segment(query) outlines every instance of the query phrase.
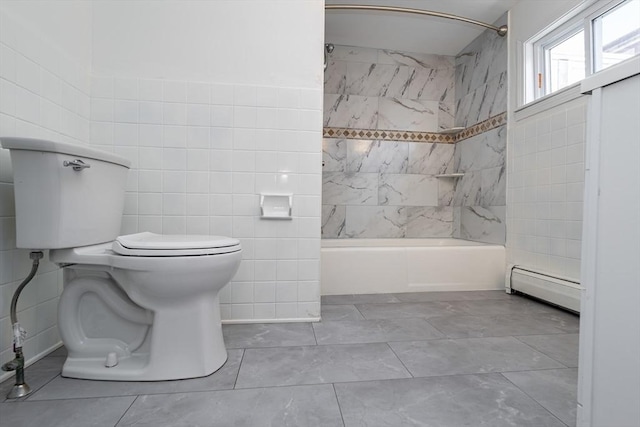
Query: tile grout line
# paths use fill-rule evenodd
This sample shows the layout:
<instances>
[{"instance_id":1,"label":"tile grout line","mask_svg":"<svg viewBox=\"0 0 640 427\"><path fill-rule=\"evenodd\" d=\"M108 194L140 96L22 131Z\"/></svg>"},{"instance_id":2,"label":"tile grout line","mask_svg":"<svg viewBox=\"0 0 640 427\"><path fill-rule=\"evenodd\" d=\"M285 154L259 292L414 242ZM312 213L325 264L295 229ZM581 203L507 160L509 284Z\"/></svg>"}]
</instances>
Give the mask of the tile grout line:
<instances>
[{"instance_id":1,"label":"tile grout line","mask_svg":"<svg viewBox=\"0 0 640 427\"><path fill-rule=\"evenodd\" d=\"M571 367L567 366L563 363L555 358L544 352L521 340L516 337L518 336L511 336L514 338L518 341L524 344L533 350L543 354L551 359L555 361L563 366L568 369L571 369ZM558 334L549 334L552 335L560 335Z\"/></svg>"},{"instance_id":2,"label":"tile grout line","mask_svg":"<svg viewBox=\"0 0 640 427\"><path fill-rule=\"evenodd\" d=\"M385 342L385 343L394 355L400 362L404 368L411 376L411 378L416 378L413 374L407 367L401 359L396 353L390 345L389 342Z\"/></svg>"},{"instance_id":3,"label":"tile grout line","mask_svg":"<svg viewBox=\"0 0 640 427\"><path fill-rule=\"evenodd\" d=\"M239 376L240 371L244 360L246 349L242 349L242 354L238 369L238 373L237 371L236 376L232 389L231 387L231 390L235 390Z\"/></svg>"},{"instance_id":4,"label":"tile grout line","mask_svg":"<svg viewBox=\"0 0 640 427\"><path fill-rule=\"evenodd\" d=\"M345 425L344 417L342 409L340 403L337 393L337 391L335 387L335 383L331 383L334 393L340 414L343 426L344 427Z\"/></svg>"},{"instance_id":5,"label":"tile grout line","mask_svg":"<svg viewBox=\"0 0 640 427\"><path fill-rule=\"evenodd\" d=\"M514 383L501 372L499 374L515 387L523 393L537 404L553 417L559 421L563 425L568 427L569 426L557 416L548 409L534 398L528 394L525 390L521 389L518 385ZM527 371L520 371L523 372L529 372ZM576 405L577 407L577 403L576 401Z\"/></svg>"},{"instance_id":6,"label":"tile grout line","mask_svg":"<svg viewBox=\"0 0 640 427\"><path fill-rule=\"evenodd\" d=\"M125 416L126 414L140 397L140 395L136 395L135 397L129 406L123 413L119 418L118 420L114 425L114 427L117 427Z\"/></svg>"}]
</instances>

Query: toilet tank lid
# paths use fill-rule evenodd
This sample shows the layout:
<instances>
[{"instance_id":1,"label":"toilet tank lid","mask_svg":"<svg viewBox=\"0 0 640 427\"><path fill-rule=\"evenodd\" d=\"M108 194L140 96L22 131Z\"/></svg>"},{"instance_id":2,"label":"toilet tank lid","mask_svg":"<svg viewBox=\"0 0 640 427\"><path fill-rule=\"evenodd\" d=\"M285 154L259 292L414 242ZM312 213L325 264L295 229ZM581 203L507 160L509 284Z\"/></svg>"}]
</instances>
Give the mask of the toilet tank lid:
<instances>
[{"instance_id":1,"label":"toilet tank lid","mask_svg":"<svg viewBox=\"0 0 640 427\"><path fill-rule=\"evenodd\" d=\"M100 150L84 145L67 143L63 142L31 138L11 137L0 137L0 144L4 149L48 152L65 154L98 160L116 164L129 168L132 163L128 160L115 154Z\"/></svg>"},{"instance_id":2,"label":"toilet tank lid","mask_svg":"<svg viewBox=\"0 0 640 427\"><path fill-rule=\"evenodd\" d=\"M166 250L205 249L232 247L238 246L241 243L236 239L222 236L200 235L162 235L149 232L144 232L140 233L132 234L117 237L116 241L124 248L133 249Z\"/></svg>"}]
</instances>

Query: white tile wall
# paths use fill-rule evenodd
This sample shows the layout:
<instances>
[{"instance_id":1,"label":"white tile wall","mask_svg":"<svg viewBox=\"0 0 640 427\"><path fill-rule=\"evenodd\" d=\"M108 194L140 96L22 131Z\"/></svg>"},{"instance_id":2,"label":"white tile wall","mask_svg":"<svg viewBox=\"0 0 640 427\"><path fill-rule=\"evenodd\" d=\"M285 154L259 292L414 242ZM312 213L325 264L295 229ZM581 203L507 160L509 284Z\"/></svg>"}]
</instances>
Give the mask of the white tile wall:
<instances>
[{"instance_id":1,"label":"white tile wall","mask_svg":"<svg viewBox=\"0 0 640 427\"><path fill-rule=\"evenodd\" d=\"M92 76L92 102L95 107L91 129L91 144L137 159L128 187L123 234L144 231L229 235L241 239L244 251L242 264L234 280L221 294L223 320L242 321L310 319L319 317L319 278L322 102L321 90L209 83L115 78L103 76ZM259 192L294 192L293 221L272 221L259 219Z\"/></svg>"},{"instance_id":2,"label":"white tile wall","mask_svg":"<svg viewBox=\"0 0 640 427\"><path fill-rule=\"evenodd\" d=\"M0 76L0 136L14 136L44 138L80 144L88 142L90 131L90 106L88 70L48 41L48 39L20 24L6 13L0 11ZM12 169L8 150L0 149L0 364L13 358L11 326L9 315L10 302L14 291L29 272L31 264L27 250L16 249L15 222ZM56 325L57 302L61 291L61 272L45 257L35 278L23 291L18 303L18 320L28 334L24 347L25 358L29 360L54 348L60 342ZM128 200L127 209L131 210L136 204ZM30 40L28 49L22 44L24 40ZM98 115L104 113L97 108ZM113 139L113 134L105 136Z\"/></svg>"},{"instance_id":3,"label":"white tile wall","mask_svg":"<svg viewBox=\"0 0 640 427\"><path fill-rule=\"evenodd\" d=\"M507 203L507 254L509 263L521 265L575 280L580 280L580 258L584 180L584 161L586 106L586 98L580 98L541 113L516 122L512 130L508 148Z\"/></svg>"}]
</instances>

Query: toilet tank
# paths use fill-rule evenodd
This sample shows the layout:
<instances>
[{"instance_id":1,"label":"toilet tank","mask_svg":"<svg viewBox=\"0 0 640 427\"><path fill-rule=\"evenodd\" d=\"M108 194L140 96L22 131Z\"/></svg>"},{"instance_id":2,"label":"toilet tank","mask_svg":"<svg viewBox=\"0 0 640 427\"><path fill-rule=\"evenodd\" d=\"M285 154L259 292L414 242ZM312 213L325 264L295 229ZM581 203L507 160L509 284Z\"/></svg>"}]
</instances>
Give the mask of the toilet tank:
<instances>
[{"instance_id":1,"label":"toilet tank","mask_svg":"<svg viewBox=\"0 0 640 427\"><path fill-rule=\"evenodd\" d=\"M130 162L120 156L86 146L52 141L26 138L0 137L0 145L10 150L14 182L17 247L31 249L54 249L84 246L112 241L119 235L124 203L125 185Z\"/></svg>"}]
</instances>

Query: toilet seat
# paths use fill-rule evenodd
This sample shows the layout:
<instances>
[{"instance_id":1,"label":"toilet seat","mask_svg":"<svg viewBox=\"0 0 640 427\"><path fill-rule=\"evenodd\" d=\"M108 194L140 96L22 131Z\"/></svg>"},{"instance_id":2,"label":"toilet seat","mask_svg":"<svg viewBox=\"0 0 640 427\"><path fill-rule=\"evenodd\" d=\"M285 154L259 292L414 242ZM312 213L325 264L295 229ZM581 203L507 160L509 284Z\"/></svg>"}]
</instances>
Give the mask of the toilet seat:
<instances>
[{"instance_id":1,"label":"toilet seat","mask_svg":"<svg viewBox=\"0 0 640 427\"><path fill-rule=\"evenodd\" d=\"M120 236L112 243L112 249L116 254L126 256L155 257L171 257L194 256L226 254L239 251L241 249L239 240L227 237L203 235L163 235L147 232L133 234Z\"/></svg>"}]
</instances>

